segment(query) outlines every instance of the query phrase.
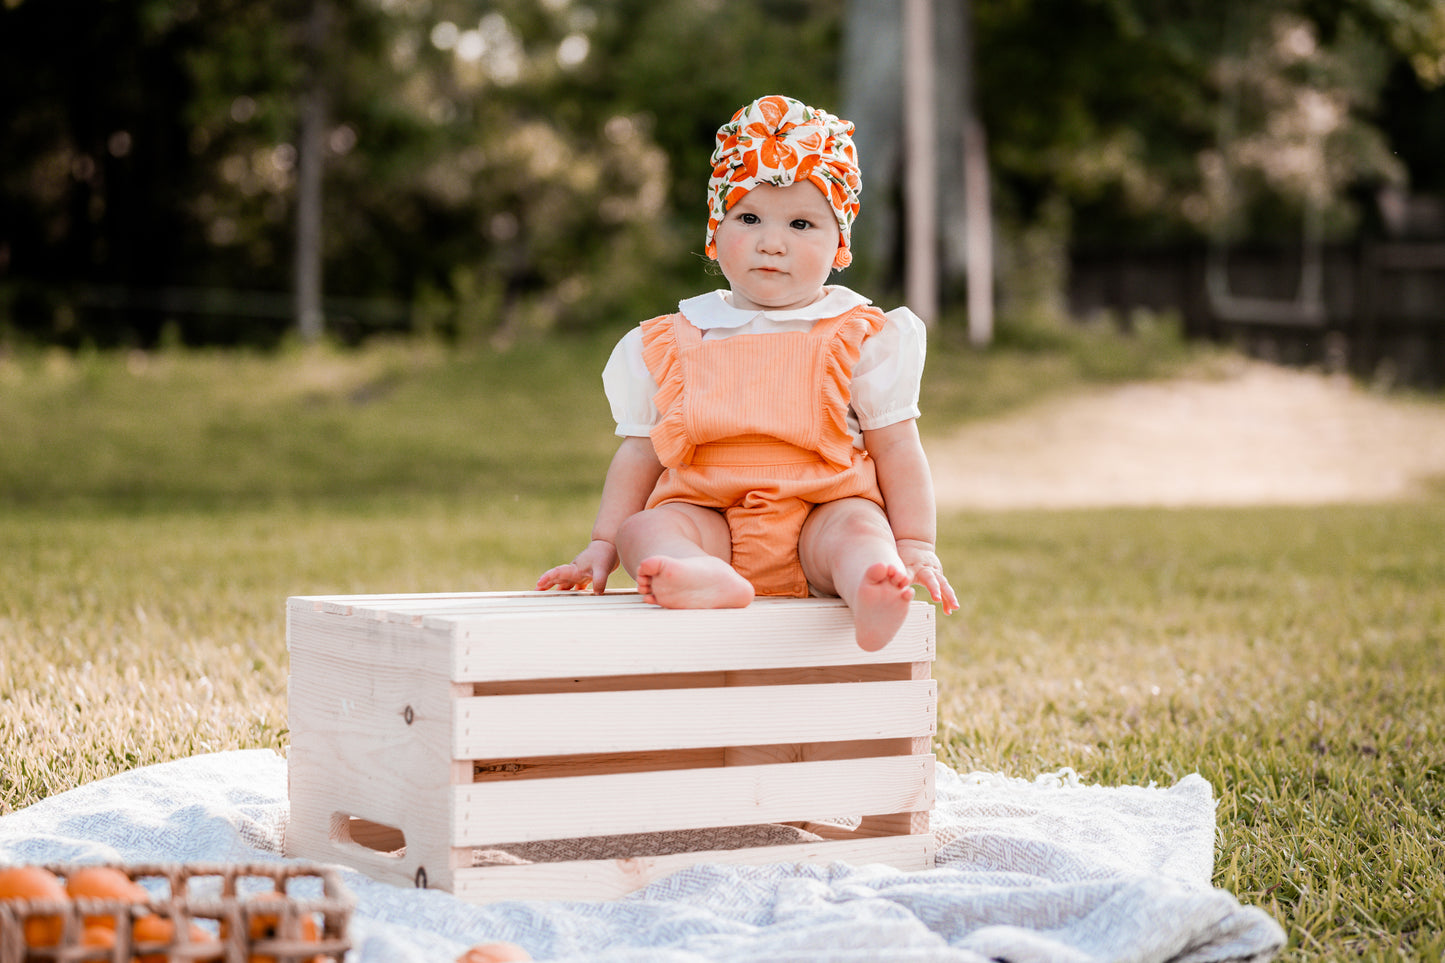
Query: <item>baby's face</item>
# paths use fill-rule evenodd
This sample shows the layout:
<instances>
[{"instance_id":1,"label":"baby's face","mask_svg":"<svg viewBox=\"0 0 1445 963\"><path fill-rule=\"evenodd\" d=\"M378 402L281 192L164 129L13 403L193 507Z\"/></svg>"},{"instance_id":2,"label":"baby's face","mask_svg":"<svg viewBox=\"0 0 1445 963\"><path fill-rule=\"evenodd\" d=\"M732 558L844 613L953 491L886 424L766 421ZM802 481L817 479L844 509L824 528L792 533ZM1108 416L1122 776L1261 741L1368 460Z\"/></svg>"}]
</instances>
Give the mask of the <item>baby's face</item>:
<instances>
[{"instance_id":1,"label":"baby's face","mask_svg":"<svg viewBox=\"0 0 1445 963\"><path fill-rule=\"evenodd\" d=\"M745 310L785 310L803 307L821 298L841 237L831 205L814 184L805 181L782 187L760 184L733 205L715 231L718 263L731 288L733 306Z\"/></svg>"}]
</instances>

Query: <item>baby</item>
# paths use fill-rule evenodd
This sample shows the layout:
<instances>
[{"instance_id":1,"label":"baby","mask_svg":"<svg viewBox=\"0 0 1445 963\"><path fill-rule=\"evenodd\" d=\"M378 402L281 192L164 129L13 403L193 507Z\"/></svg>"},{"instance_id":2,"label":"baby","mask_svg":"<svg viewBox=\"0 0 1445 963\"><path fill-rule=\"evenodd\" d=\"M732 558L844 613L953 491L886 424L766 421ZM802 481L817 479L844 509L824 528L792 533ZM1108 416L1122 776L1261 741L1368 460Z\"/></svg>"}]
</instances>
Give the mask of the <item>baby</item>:
<instances>
[{"instance_id":1,"label":"baby","mask_svg":"<svg viewBox=\"0 0 1445 963\"><path fill-rule=\"evenodd\" d=\"M848 266L851 225L859 210L860 175L849 122L790 98L768 95L746 106L718 131L710 184L706 251L728 281L728 289L683 300L676 313L647 320L620 340L602 377L622 441L609 467L589 545L570 562L544 572L537 587L601 591L620 561L646 601L667 608L746 607L755 596L839 596L851 607L858 646L873 651L889 643L905 619L917 583L949 614L959 605L935 552L936 518L931 477L916 425L925 343L924 325L905 307L886 314L847 287L826 284L832 270Z\"/></svg>"}]
</instances>

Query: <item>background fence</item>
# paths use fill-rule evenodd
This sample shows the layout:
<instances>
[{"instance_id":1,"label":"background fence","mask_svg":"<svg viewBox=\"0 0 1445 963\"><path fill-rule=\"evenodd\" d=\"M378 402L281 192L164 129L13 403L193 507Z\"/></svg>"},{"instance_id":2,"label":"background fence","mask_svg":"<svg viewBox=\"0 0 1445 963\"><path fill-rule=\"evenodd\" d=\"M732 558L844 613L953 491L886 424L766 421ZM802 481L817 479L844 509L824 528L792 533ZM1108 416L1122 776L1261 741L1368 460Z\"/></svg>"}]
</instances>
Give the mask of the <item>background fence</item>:
<instances>
[{"instance_id":1,"label":"background fence","mask_svg":"<svg viewBox=\"0 0 1445 963\"><path fill-rule=\"evenodd\" d=\"M1355 374L1384 383L1430 388L1445 387L1445 240L1418 241L1390 240L1326 246L1307 256L1299 247L1253 246L1223 251L1203 245L1121 250L1076 250L1072 256L1068 303L1074 317L1087 318L1112 310L1125 319L1137 308L1179 312L1187 335L1235 344L1254 356L1290 364L1308 364Z\"/></svg>"}]
</instances>

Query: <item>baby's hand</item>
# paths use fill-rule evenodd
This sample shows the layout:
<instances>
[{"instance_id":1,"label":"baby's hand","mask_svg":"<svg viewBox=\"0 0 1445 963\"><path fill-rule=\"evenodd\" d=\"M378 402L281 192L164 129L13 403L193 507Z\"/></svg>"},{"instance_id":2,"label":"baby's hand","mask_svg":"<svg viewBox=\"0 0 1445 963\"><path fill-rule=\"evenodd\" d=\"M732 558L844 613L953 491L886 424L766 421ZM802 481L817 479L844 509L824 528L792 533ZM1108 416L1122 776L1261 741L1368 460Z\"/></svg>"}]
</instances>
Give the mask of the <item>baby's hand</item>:
<instances>
[{"instance_id":1,"label":"baby's hand","mask_svg":"<svg viewBox=\"0 0 1445 963\"><path fill-rule=\"evenodd\" d=\"M928 592L933 601L942 603L944 614L950 614L960 608L956 594L944 575L941 562L930 543L913 539L898 539L896 545L900 558L907 568L911 582L923 586Z\"/></svg>"},{"instance_id":2,"label":"baby's hand","mask_svg":"<svg viewBox=\"0 0 1445 963\"><path fill-rule=\"evenodd\" d=\"M617 551L611 542L595 539L570 563L555 567L544 573L537 582L537 590L547 590L555 587L564 590L580 590L592 585L594 594L603 594L608 578L618 563Z\"/></svg>"}]
</instances>

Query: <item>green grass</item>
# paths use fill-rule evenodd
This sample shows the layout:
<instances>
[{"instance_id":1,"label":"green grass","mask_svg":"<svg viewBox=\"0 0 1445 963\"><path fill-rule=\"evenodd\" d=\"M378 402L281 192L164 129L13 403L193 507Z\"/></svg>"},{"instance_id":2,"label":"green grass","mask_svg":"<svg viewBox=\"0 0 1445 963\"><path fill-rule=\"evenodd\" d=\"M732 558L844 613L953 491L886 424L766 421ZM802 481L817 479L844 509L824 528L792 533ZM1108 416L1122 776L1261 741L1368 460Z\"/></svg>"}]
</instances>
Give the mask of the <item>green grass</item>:
<instances>
[{"instance_id":1,"label":"green grass","mask_svg":"<svg viewBox=\"0 0 1445 963\"><path fill-rule=\"evenodd\" d=\"M1172 782L1194 770L1210 780L1220 800L1216 883L1266 908L1290 928L1295 959L1435 959L1445 947L1445 675L1439 668L1445 641L1445 500L1421 504L1363 507L1030 513L955 516L944 525L943 557L968 574L963 610L940 624L941 756L961 769L980 768L1024 774L1066 765L1101 783Z\"/></svg>"},{"instance_id":2,"label":"green grass","mask_svg":"<svg viewBox=\"0 0 1445 963\"><path fill-rule=\"evenodd\" d=\"M0 813L128 768L200 752L286 744L284 602L287 595L517 588L581 546L613 440L597 377L610 336L490 355L403 343L347 353L12 356L0 361ZM1026 776L1068 765L1092 782L1166 784L1197 770L1220 798L1216 883L1274 914L1291 933L1286 960L1439 959L1445 948L1445 599L1445 491L1417 504L1310 508L961 513L941 519L941 550L965 607L940 623L941 758L953 766ZM929 362L925 433L1013 408L1042 394L1204 365L1210 360L1154 332L1129 342L1101 333L1054 333L986 355L941 346Z\"/></svg>"},{"instance_id":3,"label":"green grass","mask_svg":"<svg viewBox=\"0 0 1445 963\"><path fill-rule=\"evenodd\" d=\"M0 508L217 509L285 504L351 504L420 495L457 497L541 492L582 495L596 486L595 464L606 459L614 441L599 378L607 347L596 341L568 343L559 348L522 347L506 355L451 356L435 346L385 345L355 355L329 351L293 351L274 357L239 353L134 355L36 356L0 363L0 436L7 440L0 456Z\"/></svg>"}]
</instances>

